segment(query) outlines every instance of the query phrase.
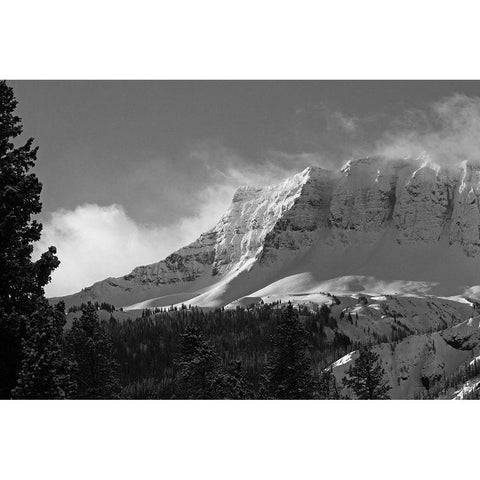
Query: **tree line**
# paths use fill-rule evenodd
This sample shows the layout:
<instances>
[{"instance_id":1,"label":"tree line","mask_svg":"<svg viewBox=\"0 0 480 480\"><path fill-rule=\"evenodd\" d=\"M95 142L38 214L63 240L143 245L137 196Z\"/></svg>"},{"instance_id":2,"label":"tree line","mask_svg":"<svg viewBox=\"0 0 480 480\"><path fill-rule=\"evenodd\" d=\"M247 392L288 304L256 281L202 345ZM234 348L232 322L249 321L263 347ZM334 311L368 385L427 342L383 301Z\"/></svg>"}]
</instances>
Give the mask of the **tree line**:
<instances>
[{"instance_id":1,"label":"tree line","mask_svg":"<svg viewBox=\"0 0 480 480\"><path fill-rule=\"evenodd\" d=\"M66 331L65 304L51 305L45 297L44 288L51 279L51 274L60 265L53 245L36 262L32 260L33 244L40 239L42 226L34 217L41 212L40 194L43 187L33 172L38 149L31 138L18 147L15 142L22 133L21 119L14 113L17 105L12 89L4 82L0 82L0 398L38 399L172 398L250 398L281 399L339 398L339 387L327 365L356 347L339 331L327 305L311 312L288 305L283 307L264 305L254 309L218 310L206 312L196 308L183 308L169 312L157 311L136 321L118 322L113 318L108 322L100 322L96 311L100 308L113 312L115 306L105 303L86 303L68 310L83 312ZM381 372L374 355L370 355L369 365L350 370L343 383L357 393L356 386L367 381L362 375L377 378L372 372Z\"/></svg>"},{"instance_id":2,"label":"tree line","mask_svg":"<svg viewBox=\"0 0 480 480\"><path fill-rule=\"evenodd\" d=\"M338 358L339 349L352 351L349 341L343 346L325 340L316 348L312 348L312 339L317 335L321 340L326 337L308 329L317 322L302 320L298 310L289 303L280 309L267 305L247 310L238 308L233 311L220 309L210 312L194 309L200 316L198 323L193 312L171 311L158 314L150 321L143 319L124 322L110 321L108 327L112 333L114 349L120 346L117 342L131 339L121 346L124 355L115 354L126 369L123 380L126 384L121 394L123 398L249 399L339 399L348 397L340 394L343 386L352 392L351 397L365 399L388 398L388 389L378 357L369 347L360 347L359 356L347 372L346 377L338 384L329 366L333 357ZM127 329L132 336L118 333ZM144 333L140 339L135 334ZM165 368L159 369L163 361ZM134 380L136 373L141 377ZM149 376L142 377L149 370ZM312 318L316 313L309 312ZM151 352L152 346L158 348ZM151 369L142 362L148 363Z\"/></svg>"}]
</instances>

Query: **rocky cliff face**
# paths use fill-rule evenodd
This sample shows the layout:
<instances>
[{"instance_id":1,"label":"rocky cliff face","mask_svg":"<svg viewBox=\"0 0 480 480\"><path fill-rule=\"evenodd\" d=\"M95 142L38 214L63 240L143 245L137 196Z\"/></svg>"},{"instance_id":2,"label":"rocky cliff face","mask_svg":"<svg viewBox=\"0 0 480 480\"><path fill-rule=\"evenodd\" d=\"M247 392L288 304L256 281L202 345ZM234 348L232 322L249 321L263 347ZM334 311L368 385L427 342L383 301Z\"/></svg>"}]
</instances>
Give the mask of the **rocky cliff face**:
<instances>
[{"instance_id":1,"label":"rocky cliff face","mask_svg":"<svg viewBox=\"0 0 480 480\"><path fill-rule=\"evenodd\" d=\"M421 243L432 243L446 238L451 245L459 244L466 255L474 257L480 254L479 245L480 211L479 207L480 181L480 167L466 163L451 169L443 169L427 162L423 163L403 160L394 161L380 158L369 158L347 163L339 174L310 168L301 196L276 225L267 238L267 246L277 249L284 247L294 249L308 244L308 239L297 244L293 241L281 241L281 237L292 240L292 232L299 231L303 233L327 229L326 242L330 244L350 244L374 242L388 231L395 239L398 244ZM310 220L303 224L289 219L306 217Z\"/></svg>"},{"instance_id":2,"label":"rocky cliff face","mask_svg":"<svg viewBox=\"0 0 480 480\"><path fill-rule=\"evenodd\" d=\"M349 163L341 170L342 175L335 186L330 206L329 218L332 229L332 241L338 241L342 243L354 243L360 241L367 241L375 239L382 230L391 223L397 203L399 176L405 169L412 168L407 162L387 162L380 159L367 159Z\"/></svg>"},{"instance_id":3,"label":"rocky cliff face","mask_svg":"<svg viewBox=\"0 0 480 480\"><path fill-rule=\"evenodd\" d=\"M479 232L480 226L480 167L463 162L460 168L460 173L456 185L455 194L452 203L453 207L450 224L449 235L450 242L460 244L467 255L474 257L480 254Z\"/></svg>"},{"instance_id":4,"label":"rocky cliff face","mask_svg":"<svg viewBox=\"0 0 480 480\"><path fill-rule=\"evenodd\" d=\"M318 198L322 196L321 189L317 182L317 177L330 173L319 169L313 173L313 169L307 169L277 186L260 188L242 187L235 193L231 207L214 228L218 241L215 251L215 260L214 265L215 273L224 274L247 266L264 255L266 249L272 247L271 242L275 242L274 248L288 248L292 243L289 238L287 232L298 231L306 232L314 230L319 226L322 214Z\"/></svg>"},{"instance_id":5,"label":"rocky cliff face","mask_svg":"<svg viewBox=\"0 0 480 480\"><path fill-rule=\"evenodd\" d=\"M480 257L480 166L466 163L447 170L426 162L377 158L367 158L349 162L340 171L334 172L317 167L310 167L278 185L260 188L242 187L237 190L229 208L214 228L203 234L193 243L175 252L161 262L135 268L129 275L97 283L78 294L66 298L67 303L101 299L114 300L121 305L196 288L197 284L204 289L222 279L245 271L267 269L319 245L338 248L373 245L387 236L396 245L432 245L442 242L459 247L464 257Z\"/></svg>"},{"instance_id":6,"label":"rocky cliff face","mask_svg":"<svg viewBox=\"0 0 480 480\"><path fill-rule=\"evenodd\" d=\"M194 281L203 275L211 274L213 265L215 258L215 248L217 244L217 236L215 231L210 231L203 234L194 242L169 255L166 259L160 262L145 266L136 267L130 274L123 277L124 280L142 284L153 284L157 286L173 284L181 282L189 282Z\"/></svg>"}]
</instances>

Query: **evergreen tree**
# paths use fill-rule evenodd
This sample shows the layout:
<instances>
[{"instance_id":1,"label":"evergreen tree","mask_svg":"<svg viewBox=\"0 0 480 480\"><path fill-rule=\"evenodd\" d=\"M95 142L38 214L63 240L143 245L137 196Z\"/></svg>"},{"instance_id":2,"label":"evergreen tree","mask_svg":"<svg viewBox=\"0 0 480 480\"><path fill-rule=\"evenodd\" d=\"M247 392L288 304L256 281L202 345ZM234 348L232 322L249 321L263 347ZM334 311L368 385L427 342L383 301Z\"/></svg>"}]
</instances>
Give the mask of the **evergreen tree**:
<instances>
[{"instance_id":1,"label":"evergreen tree","mask_svg":"<svg viewBox=\"0 0 480 480\"><path fill-rule=\"evenodd\" d=\"M299 321L297 313L289 302L283 313L281 322L278 326L276 334L272 338L274 349L272 357L267 364L264 379L264 390L269 398L280 399L309 399L314 397L315 391L315 385L310 362L307 356L307 331Z\"/></svg>"},{"instance_id":2,"label":"evergreen tree","mask_svg":"<svg viewBox=\"0 0 480 480\"><path fill-rule=\"evenodd\" d=\"M343 385L348 388L352 389L358 399L389 399L388 392L391 388L388 384L388 381L384 381L385 372L379 361L379 355L368 347L364 346L359 351L359 356L346 372L348 376L343 378Z\"/></svg>"},{"instance_id":3,"label":"evergreen tree","mask_svg":"<svg viewBox=\"0 0 480 480\"><path fill-rule=\"evenodd\" d=\"M144 378L140 380L129 384L125 386L122 390L120 394L120 399L139 399L146 400L162 399L164 394L163 389L161 382L157 379L153 378Z\"/></svg>"},{"instance_id":4,"label":"evergreen tree","mask_svg":"<svg viewBox=\"0 0 480 480\"><path fill-rule=\"evenodd\" d=\"M64 303L51 307L45 299L40 308L32 314L26 325L26 334L23 343L23 357L17 386L12 392L13 398L42 399L58 399L69 398L75 389L75 384L71 381L70 376L73 365L63 356L62 347L63 330L65 323Z\"/></svg>"},{"instance_id":5,"label":"evergreen tree","mask_svg":"<svg viewBox=\"0 0 480 480\"><path fill-rule=\"evenodd\" d=\"M187 327L184 333L181 337L180 352L176 365L178 369L177 380L177 390L176 397L186 399L209 399L218 398L218 392L215 385L220 369L221 362L220 358L213 347L203 339L201 332L197 327Z\"/></svg>"},{"instance_id":6,"label":"evergreen tree","mask_svg":"<svg viewBox=\"0 0 480 480\"><path fill-rule=\"evenodd\" d=\"M43 287L49 282L51 273L59 264L55 248L51 247L37 262L32 262L33 243L40 238L42 225L31 217L41 212L40 194L42 186L35 174L30 171L36 163L37 147L33 147L32 137L22 146L15 146L14 139L22 133L21 119L14 114L17 104L12 90L3 80L0 84L0 398L9 398L12 390L16 385L22 361L22 341L26 333L28 319L36 310L41 311L44 294Z\"/></svg>"},{"instance_id":7,"label":"evergreen tree","mask_svg":"<svg viewBox=\"0 0 480 480\"><path fill-rule=\"evenodd\" d=\"M335 377L331 369L326 369L321 372L319 380L317 389L318 393L318 398L323 399L339 399L340 397L337 387Z\"/></svg>"},{"instance_id":8,"label":"evergreen tree","mask_svg":"<svg viewBox=\"0 0 480 480\"><path fill-rule=\"evenodd\" d=\"M325 304L322 304L320 308L319 313L320 321L323 326L328 326L331 312L330 308Z\"/></svg>"},{"instance_id":9,"label":"evergreen tree","mask_svg":"<svg viewBox=\"0 0 480 480\"><path fill-rule=\"evenodd\" d=\"M230 399L253 399L255 396L252 386L247 381L240 361L233 361L228 364L226 368L222 368L215 377L213 383L217 398Z\"/></svg>"},{"instance_id":10,"label":"evergreen tree","mask_svg":"<svg viewBox=\"0 0 480 480\"><path fill-rule=\"evenodd\" d=\"M117 365L113 358L112 344L103 325L99 321L95 308L89 301L82 311L80 319L75 319L71 328L66 335L66 352L69 359L75 364L72 375L77 387L74 398L87 399L102 399L115 398L119 393L120 387L117 375Z\"/></svg>"},{"instance_id":11,"label":"evergreen tree","mask_svg":"<svg viewBox=\"0 0 480 480\"><path fill-rule=\"evenodd\" d=\"M219 356L214 347L204 340L200 330L196 327L186 327L184 334L181 337L180 354L176 364L178 369L177 380L177 397L185 399L245 399L255 397L251 387L247 382L240 362L232 362L224 367Z\"/></svg>"}]
</instances>

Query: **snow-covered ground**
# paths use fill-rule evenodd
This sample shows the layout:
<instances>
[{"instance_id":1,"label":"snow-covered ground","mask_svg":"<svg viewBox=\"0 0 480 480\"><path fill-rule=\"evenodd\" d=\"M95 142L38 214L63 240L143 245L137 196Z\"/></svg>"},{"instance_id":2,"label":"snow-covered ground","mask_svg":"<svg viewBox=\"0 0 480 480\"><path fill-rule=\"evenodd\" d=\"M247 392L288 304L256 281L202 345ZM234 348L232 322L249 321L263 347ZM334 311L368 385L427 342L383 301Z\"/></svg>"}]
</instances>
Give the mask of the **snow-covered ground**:
<instances>
[{"instance_id":1,"label":"snow-covered ground","mask_svg":"<svg viewBox=\"0 0 480 480\"><path fill-rule=\"evenodd\" d=\"M379 343L385 338L397 338L402 341L377 346L393 386L392 394L402 398L415 396L424 385L470 361L479 341L475 328L474 302L480 299L480 165L464 162L446 169L422 160L392 160L371 157L349 162L339 171L333 172L312 166L277 185L259 188L249 186L239 188L226 212L214 227L191 244L181 248L162 261L137 268L123 277L106 279L63 299L67 307L89 301L107 302L134 314L141 309L186 304L207 308L249 306L256 303L291 302L314 310L324 303L330 306L339 331L355 342ZM341 376L355 355L335 367L336 375ZM472 316L472 325L461 323ZM358 300L360 295L367 297L368 302Z\"/></svg>"},{"instance_id":2,"label":"snow-covered ground","mask_svg":"<svg viewBox=\"0 0 480 480\"><path fill-rule=\"evenodd\" d=\"M480 209L480 168L466 163L449 170L417 161L367 158L349 162L340 172L332 172L316 167L310 167L278 185L267 187L242 187L235 193L231 205L214 228L160 262L137 268L123 277L106 279L64 299L67 306L88 301L106 301L115 305L135 309L170 305L185 302L206 307L223 306L246 297L259 296L284 297L301 294L310 295L312 303L322 302L321 291L333 294L366 293L378 296L388 294L480 298Z\"/></svg>"},{"instance_id":3,"label":"snow-covered ground","mask_svg":"<svg viewBox=\"0 0 480 480\"><path fill-rule=\"evenodd\" d=\"M454 393L453 399L456 400L462 400L469 394L475 391L480 385L480 377L475 377L477 378L471 379L466 382L456 391Z\"/></svg>"},{"instance_id":4,"label":"snow-covered ground","mask_svg":"<svg viewBox=\"0 0 480 480\"><path fill-rule=\"evenodd\" d=\"M397 343L383 343L372 347L378 355L385 372L385 378L391 387L390 396L395 399L415 398L428 393L428 388L432 388L437 383L450 377L461 368L472 364L480 352L479 327L480 317L475 317L437 332L411 335ZM340 386L348 369L359 355L356 351L337 360L332 366L337 381ZM452 398L461 399L479 385L480 379L476 378L468 381L454 393Z\"/></svg>"}]
</instances>

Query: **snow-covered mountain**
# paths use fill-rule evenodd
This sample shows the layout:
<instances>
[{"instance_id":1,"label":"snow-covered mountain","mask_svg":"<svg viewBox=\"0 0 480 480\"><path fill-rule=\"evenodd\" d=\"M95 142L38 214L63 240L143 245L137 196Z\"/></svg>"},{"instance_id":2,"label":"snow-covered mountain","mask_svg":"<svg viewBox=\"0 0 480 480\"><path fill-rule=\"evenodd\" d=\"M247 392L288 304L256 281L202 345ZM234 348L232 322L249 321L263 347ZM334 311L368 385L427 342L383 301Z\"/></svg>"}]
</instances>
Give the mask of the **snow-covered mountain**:
<instances>
[{"instance_id":1,"label":"snow-covered mountain","mask_svg":"<svg viewBox=\"0 0 480 480\"><path fill-rule=\"evenodd\" d=\"M100 281L76 294L62 298L68 306L87 301L104 301L129 309L171 305L183 302L206 307L212 307L289 298L298 303L321 302L322 292L345 295L360 292L373 295L387 294L480 297L480 165L466 162L448 169L418 160L391 160L375 157L348 162L340 171L330 171L317 167L310 167L277 185L266 187L242 187L237 190L227 211L214 227L191 244L176 251L160 262L135 268L129 275Z\"/></svg>"},{"instance_id":2,"label":"snow-covered mountain","mask_svg":"<svg viewBox=\"0 0 480 480\"><path fill-rule=\"evenodd\" d=\"M480 317L476 316L440 331L423 334L411 335L397 343L381 343L372 348L378 355L386 374L385 378L392 389L389 393L391 398L398 399L418 398L426 394L431 389L439 386L445 387L445 381L477 362L480 367ZM358 351L354 351L334 362L332 368L337 381L337 385L341 385L348 369L358 356ZM458 390L453 389L446 398L458 398L465 393L465 388L471 390L476 387L473 383L480 384L480 377L467 380L467 386ZM350 397L352 393L344 391Z\"/></svg>"}]
</instances>

